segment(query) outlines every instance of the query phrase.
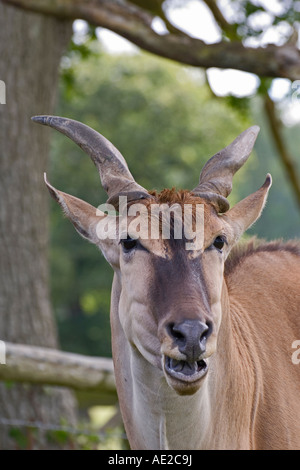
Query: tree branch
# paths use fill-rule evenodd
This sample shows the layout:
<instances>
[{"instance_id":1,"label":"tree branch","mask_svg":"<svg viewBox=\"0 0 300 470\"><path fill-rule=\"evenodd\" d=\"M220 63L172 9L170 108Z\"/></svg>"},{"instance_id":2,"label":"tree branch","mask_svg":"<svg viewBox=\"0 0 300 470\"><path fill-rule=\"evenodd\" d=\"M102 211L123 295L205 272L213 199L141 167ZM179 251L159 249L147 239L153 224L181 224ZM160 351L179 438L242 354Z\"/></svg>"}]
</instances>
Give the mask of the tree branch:
<instances>
[{"instance_id":1,"label":"tree branch","mask_svg":"<svg viewBox=\"0 0 300 470\"><path fill-rule=\"evenodd\" d=\"M26 382L33 384L42 384L68 387L77 390L95 391L103 393L116 393L113 364L111 359L91 357L70 353L62 352L54 349L9 343L5 343L6 349L6 364L0 364L0 381Z\"/></svg>"},{"instance_id":2,"label":"tree branch","mask_svg":"<svg viewBox=\"0 0 300 470\"><path fill-rule=\"evenodd\" d=\"M165 25L169 32L180 35L187 35L183 31L179 29L170 22L167 17L163 9L163 6L164 0L127 0L132 4L134 4L138 6L144 10L153 14L153 15L161 18L165 24Z\"/></svg>"},{"instance_id":3,"label":"tree branch","mask_svg":"<svg viewBox=\"0 0 300 470\"><path fill-rule=\"evenodd\" d=\"M285 169L293 190L296 201L300 209L300 181L297 175L297 170L292 157L290 155L284 143L284 140L281 133L281 123L278 118L276 114L275 104L268 94L266 94L264 100L264 104L266 115L268 119L272 136L276 146L282 164Z\"/></svg>"},{"instance_id":4,"label":"tree branch","mask_svg":"<svg viewBox=\"0 0 300 470\"><path fill-rule=\"evenodd\" d=\"M238 34L237 36L235 25L231 24L228 22L219 8L216 2L216 0L203 0L204 2L210 10L215 20L224 33L226 33L230 39L237 40L239 39Z\"/></svg>"},{"instance_id":5,"label":"tree branch","mask_svg":"<svg viewBox=\"0 0 300 470\"><path fill-rule=\"evenodd\" d=\"M26 9L63 18L75 19L80 18L94 25L109 29L129 40L138 46L157 55L189 65L207 68L212 67L237 69L253 73L262 76L289 78L293 80L298 79L300 75L300 52L295 46L288 44L281 46L269 45L265 47L253 48L246 47L240 42L222 42L208 45L198 39L173 33L162 35L157 34L151 27L154 15L125 0L62 0L58 1L48 0L1 0L7 3Z\"/></svg>"}]
</instances>

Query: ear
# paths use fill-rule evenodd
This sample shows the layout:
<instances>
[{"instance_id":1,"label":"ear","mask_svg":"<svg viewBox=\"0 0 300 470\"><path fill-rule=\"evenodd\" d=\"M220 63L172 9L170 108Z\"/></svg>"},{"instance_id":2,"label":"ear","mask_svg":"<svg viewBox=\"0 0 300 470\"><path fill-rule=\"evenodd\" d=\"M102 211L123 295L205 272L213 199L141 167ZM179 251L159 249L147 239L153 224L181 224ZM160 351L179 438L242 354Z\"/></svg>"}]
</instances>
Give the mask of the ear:
<instances>
[{"instance_id":1,"label":"ear","mask_svg":"<svg viewBox=\"0 0 300 470\"><path fill-rule=\"evenodd\" d=\"M44 174L44 179L50 194L53 199L58 202L67 218L71 221L79 234L84 238L97 245L101 250L104 256L110 264L114 267L118 266L119 253L117 237L117 216L108 215L84 201L80 199L58 190L51 185L47 180L46 174Z\"/></svg>"},{"instance_id":2,"label":"ear","mask_svg":"<svg viewBox=\"0 0 300 470\"><path fill-rule=\"evenodd\" d=\"M266 203L268 193L272 183L272 179L270 174L268 174L262 187L257 191L236 204L233 208L223 215L224 220L231 226L232 236L230 241L233 245L251 225L259 218Z\"/></svg>"}]
</instances>

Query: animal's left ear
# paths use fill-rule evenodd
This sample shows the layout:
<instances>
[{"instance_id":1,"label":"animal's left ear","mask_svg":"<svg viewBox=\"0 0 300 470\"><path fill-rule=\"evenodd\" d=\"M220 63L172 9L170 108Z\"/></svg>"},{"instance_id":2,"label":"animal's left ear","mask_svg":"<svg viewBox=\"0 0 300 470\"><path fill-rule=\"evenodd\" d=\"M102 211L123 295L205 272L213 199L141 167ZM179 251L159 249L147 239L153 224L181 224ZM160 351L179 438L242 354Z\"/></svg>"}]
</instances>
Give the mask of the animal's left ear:
<instances>
[{"instance_id":1,"label":"animal's left ear","mask_svg":"<svg viewBox=\"0 0 300 470\"><path fill-rule=\"evenodd\" d=\"M86 202L69 194L60 191L52 186L47 180L46 175L44 175L45 182L52 198L58 202L67 218L71 221L78 233L83 237L99 247L106 259L113 267L117 267L119 262L119 253L117 235L117 221L115 215L108 215L92 206Z\"/></svg>"},{"instance_id":2,"label":"animal's left ear","mask_svg":"<svg viewBox=\"0 0 300 470\"><path fill-rule=\"evenodd\" d=\"M268 174L264 183L261 188L238 203L230 210L225 214L223 216L224 220L231 226L232 236L230 242L235 243L250 226L259 218L266 203L268 193L272 183L272 179L270 174Z\"/></svg>"}]
</instances>

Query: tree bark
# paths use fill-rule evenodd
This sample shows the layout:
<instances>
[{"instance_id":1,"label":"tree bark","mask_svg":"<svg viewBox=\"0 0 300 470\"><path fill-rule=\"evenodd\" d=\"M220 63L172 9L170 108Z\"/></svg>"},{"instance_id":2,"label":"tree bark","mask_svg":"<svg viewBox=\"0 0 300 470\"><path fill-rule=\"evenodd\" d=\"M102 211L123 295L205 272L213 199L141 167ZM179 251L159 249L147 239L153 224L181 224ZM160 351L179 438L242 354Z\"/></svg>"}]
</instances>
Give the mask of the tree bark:
<instances>
[{"instance_id":1,"label":"tree bark","mask_svg":"<svg viewBox=\"0 0 300 470\"><path fill-rule=\"evenodd\" d=\"M46 168L49 148L49 134L33 125L30 118L34 114L53 113L54 107L60 58L71 36L71 22L24 11L0 3L0 79L6 83L6 104L0 104L0 140L1 144L0 169L0 339L20 343L27 343L54 348L58 346L56 330L49 301L47 253L48 231L48 196L43 183L43 172ZM37 420L59 423L62 418L68 421L75 421L74 400L68 390L56 390L46 391L41 387L14 385L9 388L1 383L0 390L0 417L7 419ZM0 426L0 448L4 449L15 448L15 442L9 435L9 428ZM34 447L44 448L49 446L41 434L34 442Z\"/></svg>"},{"instance_id":2,"label":"tree bark","mask_svg":"<svg viewBox=\"0 0 300 470\"><path fill-rule=\"evenodd\" d=\"M223 41L209 45L200 40L179 32L176 28L172 29L168 23L169 33L161 35L152 30L152 22L155 16L151 11L142 8L127 0L62 0L58 2L50 0L1 0L15 5L21 8L43 13L61 18L77 19L81 18L96 26L107 28L122 36L142 48L157 55L168 58L189 65L207 68L211 67L226 68L231 68L256 74L261 76L289 78L294 81L300 77L300 52L295 45L287 43L282 46L269 45L265 47L252 48L244 46L241 41ZM216 7L212 12L217 17ZM220 10L217 19L220 23ZM232 26L233 33L232 38L236 37Z\"/></svg>"}]
</instances>

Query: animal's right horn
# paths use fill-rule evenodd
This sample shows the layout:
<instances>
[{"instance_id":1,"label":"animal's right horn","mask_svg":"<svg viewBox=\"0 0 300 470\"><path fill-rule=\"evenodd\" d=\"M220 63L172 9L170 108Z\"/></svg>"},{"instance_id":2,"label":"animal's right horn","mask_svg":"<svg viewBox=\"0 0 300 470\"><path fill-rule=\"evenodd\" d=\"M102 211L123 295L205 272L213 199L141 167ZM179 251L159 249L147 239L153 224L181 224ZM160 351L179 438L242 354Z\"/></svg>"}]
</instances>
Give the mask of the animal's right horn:
<instances>
[{"instance_id":1,"label":"animal's right horn","mask_svg":"<svg viewBox=\"0 0 300 470\"><path fill-rule=\"evenodd\" d=\"M209 159L202 169L198 186L192 192L200 197L207 199L215 204L220 213L225 212L229 209L229 203L226 197L232 192L232 180L234 175L242 166L247 160L252 150L260 129L258 126L252 126L239 135L232 143Z\"/></svg>"},{"instance_id":2,"label":"animal's right horn","mask_svg":"<svg viewBox=\"0 0 300 470\"><path fill-rule=\"evenodd\" d=\"M136 183L128 168L126 161L120 152L103 136L88 126L84 124L74 120L62 117L45 115L47 116L36 116L32 117L33 121L53 128L67 136L83 149L91 158L98 169L102 185L109 197L109 202L117 207L118 203L118 195L121 193L128 196L129 200L147 198L152 197L143 187Z\"/></svg>"}]
</instances>

